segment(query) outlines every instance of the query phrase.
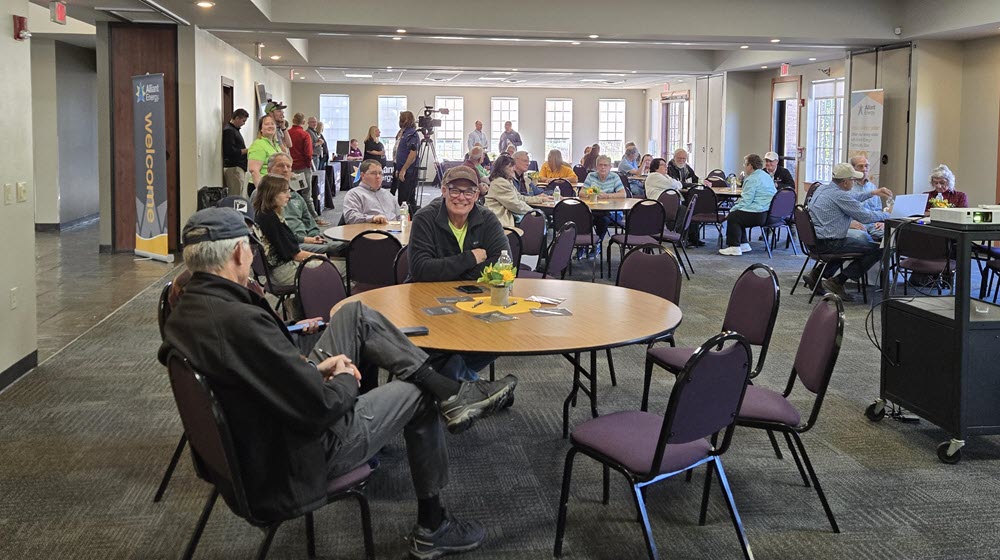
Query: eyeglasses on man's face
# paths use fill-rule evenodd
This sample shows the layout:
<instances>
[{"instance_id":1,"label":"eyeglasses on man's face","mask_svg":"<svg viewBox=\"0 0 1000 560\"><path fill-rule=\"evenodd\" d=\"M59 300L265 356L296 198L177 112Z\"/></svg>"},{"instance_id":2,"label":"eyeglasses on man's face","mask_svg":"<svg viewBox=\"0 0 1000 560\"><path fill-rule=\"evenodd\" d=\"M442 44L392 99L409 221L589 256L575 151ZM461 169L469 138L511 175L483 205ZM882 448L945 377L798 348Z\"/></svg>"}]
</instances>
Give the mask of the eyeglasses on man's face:
<instances>
[{"instance_id":1,"label":"eyeglasses on man's face","mask_svg":"<svg viewBox=\"0 0 1000 560\"><path fill-rule=\"evenodd\" d=\"M455 187L449 186L447 190L449 194L452 198L456 198L463 197L471 199L472 198L478 197L479 193L478 189L468 189L459 187Z\"/></svg>"}]
</instances>

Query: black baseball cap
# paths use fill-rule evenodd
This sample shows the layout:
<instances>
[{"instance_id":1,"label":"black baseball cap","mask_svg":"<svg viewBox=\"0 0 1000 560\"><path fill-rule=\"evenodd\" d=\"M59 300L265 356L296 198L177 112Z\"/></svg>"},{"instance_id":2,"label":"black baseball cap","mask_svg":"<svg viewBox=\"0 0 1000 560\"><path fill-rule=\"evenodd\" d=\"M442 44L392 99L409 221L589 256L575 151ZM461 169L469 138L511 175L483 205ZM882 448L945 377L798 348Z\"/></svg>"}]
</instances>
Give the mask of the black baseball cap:
<instances>
[{"instance_id":1,"label":"black baseball cap","mask_svg":"<svg viewBox=\"0 0 1000 560\"><path fill-rule=\"evenodd\" d=\"M192 215L183 228L181 234L182 243L186 246L206 241L217 241L242 237L248 237L252 240L259 243L259 241L252 231L248 228L244 214L230 207L211 207L199 211Z\"/></svg>"}]
</instances>

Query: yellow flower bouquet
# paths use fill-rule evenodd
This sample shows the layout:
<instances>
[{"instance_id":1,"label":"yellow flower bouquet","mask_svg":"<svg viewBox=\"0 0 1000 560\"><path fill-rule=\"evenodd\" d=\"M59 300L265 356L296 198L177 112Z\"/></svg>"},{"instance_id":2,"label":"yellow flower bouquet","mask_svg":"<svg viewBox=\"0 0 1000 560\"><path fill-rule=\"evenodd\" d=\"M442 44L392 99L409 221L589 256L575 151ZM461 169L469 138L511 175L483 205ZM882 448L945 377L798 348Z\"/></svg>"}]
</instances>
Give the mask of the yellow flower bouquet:
<instances>
[{"instance_id":1,"label":"yellow flower bouquet","mask_svg":"<svg viewBox=\"0 0 1000 560\"><path fill-rule=\"evenodd\" d=\"M602 192L600 188L595 185L593 185L588 187L584 187L581 191L581 195L591 196L598 195Z\"/></svg>"},{"instance_id":2,"label":"yellow flower bouquet","mask_svg":"<svg viewBox=\"0 0 1000 560\"><path fill-rule=\"evenodd\" d=\"M929 203L931 208L949 208L954 206L945 199L930 198Z\"/></svg>"},{"instance_id":3,"label":"yellow flower bouquet","mask_svg":"<svg viewBox=\"0 0 1000 560\"><path fill-rule=\"evenodd\" d=\"M510 286L513 282L516 276L512 266L504 264L493 264L485 267L478 280L479 283L489 284L489 286L500 287Z\"/></svg>"}]
</instances>

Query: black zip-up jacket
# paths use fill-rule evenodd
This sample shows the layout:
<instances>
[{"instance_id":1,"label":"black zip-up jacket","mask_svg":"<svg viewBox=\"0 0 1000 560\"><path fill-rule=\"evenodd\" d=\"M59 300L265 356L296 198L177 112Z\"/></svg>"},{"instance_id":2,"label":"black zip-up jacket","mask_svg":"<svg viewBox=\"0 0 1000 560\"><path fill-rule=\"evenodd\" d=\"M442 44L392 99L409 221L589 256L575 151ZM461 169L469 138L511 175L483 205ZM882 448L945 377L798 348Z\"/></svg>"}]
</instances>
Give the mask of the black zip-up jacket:
<instances>
[{"instance_id":1,"label":"black zip-up jacket","mask_svg":"<svg viewBox=\"0 0 1000 560\"><path fill-rule=\"evenodd\" d=\"M509 251L509 243L500 221L492 212L478 204L474 205L468 216L463 250L459 249L458 243L449 226L447 210L443 196L427 204L414 215L409 243L410 277L415 282L426 282L462 280L477 280L486 265L496 262L503 250ZM484 262L478 264L471 250L476 248L482 248L488 253Z\"/></svg>"},{"instance_id":2,"label":"black zip-up jacket","mask_svg":"<svg viewBox=\"0 0 1000 560\"><path fill-rule=\"evenodd\" d=\"M359 391L353 375L339 375L326 383L317 368L301 356L285 326L262 297L242 286L216 275L196 271L166 323L158 359L165 364L170 351L175 350L189 360L195 370L206 377L225 413L232 434L251 511L258 520L271 521L296 517L325 503L328 475L327 470L328 428L352 411Z\"/></svg>"}]
</instances>

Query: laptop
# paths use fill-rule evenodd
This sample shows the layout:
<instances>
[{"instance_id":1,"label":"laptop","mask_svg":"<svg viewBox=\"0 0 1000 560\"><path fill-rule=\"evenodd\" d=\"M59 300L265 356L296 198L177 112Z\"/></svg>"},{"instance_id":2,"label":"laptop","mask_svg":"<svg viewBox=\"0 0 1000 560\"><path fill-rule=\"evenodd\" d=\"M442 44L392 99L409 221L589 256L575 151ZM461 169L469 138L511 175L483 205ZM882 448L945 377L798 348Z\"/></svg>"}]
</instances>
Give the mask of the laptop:
<instances>
[{"instance_id":1,"label":"laptop","mask_svg":"<svg viewBox=\"0 0 1000 560\"><path fill-rule=\"evenodd\" d=\"M927 193L917 194L899 195L894 198L890 216L892 218L904 218L912 216L924 216L928 197Z\"/></svg>"}]
</instances>

